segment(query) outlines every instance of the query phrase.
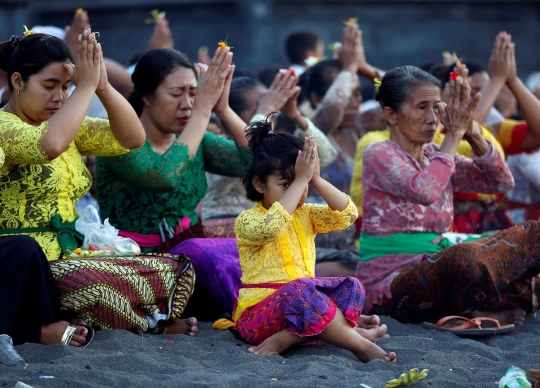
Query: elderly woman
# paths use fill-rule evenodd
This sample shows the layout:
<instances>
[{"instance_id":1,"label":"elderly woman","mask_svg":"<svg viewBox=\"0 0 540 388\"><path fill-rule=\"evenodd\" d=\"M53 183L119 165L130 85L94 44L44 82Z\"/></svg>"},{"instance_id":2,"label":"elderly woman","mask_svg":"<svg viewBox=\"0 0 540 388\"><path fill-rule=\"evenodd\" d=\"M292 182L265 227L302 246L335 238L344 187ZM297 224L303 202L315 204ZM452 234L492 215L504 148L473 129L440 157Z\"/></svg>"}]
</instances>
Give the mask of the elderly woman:
<instances>
[{"instance_id":1,"label":"elderly woman","mask_svg":"<svg viewBox=\"0 0 540 388\"><path fill-rule=\"evenodd\" d=\"M460 77L450 83L450 95L447 108L441 101L439 83L434 77L416 67L406 66L393 69L386 74L379 89L379 100L391 129L390 140L371 144L364 151L363 181L364 215L360 245L361 260L356 275L365 285L368 294L366 308L372 313L390 315L403 322L417 322L436 319L447 315L466 314L496 318L502 323L519 324L523 322L525 311L532 312L532 289L528 280L540 272L540 226L533 221L475 241L453 245L443 234L449 230L453 216L453 191L504 193L514 186L513 178L504 160L491 143L485 140L472 124L473 114L480 95L470 98L470 86ZM461 138L469 142L473 150L472 160L456 153ZM441 118L448 132L441 146L432 141Z\"/></svg>"}]
</instances>

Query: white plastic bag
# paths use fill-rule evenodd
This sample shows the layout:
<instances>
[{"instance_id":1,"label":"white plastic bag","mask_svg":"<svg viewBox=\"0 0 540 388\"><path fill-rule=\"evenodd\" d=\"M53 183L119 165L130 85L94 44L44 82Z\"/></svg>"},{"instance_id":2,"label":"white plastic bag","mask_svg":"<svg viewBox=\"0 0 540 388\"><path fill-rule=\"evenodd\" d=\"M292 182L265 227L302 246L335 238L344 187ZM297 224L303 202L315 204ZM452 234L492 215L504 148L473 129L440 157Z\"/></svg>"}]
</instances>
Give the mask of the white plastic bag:
<instances>
[{"instance_id":1,"label":"white plastic bag","mask_svg":"<svg viewBox=\"0 0 540 388\"><path fill-rule=\"evenodd\" d=\"M129 255L138 255L141 251L137 243L131 239L118 236L118 230L111 225L107 218L102 225L99 214L94 206L88 205L77 220L75 224L76 230L84 235L84 239L82 248L85 250L92 250L95 254L89 256L97 256L95 253L103 251L103 256L115 254L120 256Z\"/></svg>"}]
</instances>

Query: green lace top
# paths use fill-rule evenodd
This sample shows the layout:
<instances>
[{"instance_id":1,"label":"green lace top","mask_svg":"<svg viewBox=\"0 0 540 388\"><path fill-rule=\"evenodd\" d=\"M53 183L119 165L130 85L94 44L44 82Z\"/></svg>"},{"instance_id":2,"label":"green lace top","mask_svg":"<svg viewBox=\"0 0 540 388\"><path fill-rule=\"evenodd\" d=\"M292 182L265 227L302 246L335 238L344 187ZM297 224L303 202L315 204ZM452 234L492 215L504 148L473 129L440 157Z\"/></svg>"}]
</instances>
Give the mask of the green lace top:
<instances>
[{"instance_id":1,"label":"green lace top","mask_svg":"<svg viewBox=\"0 0 540 388\"><path fill-rule=\"evenodd\" d=\"M170 227L174 229L182 217L189 216L192 225L198 222L196 207L207 192L206 172L231 176L240 176L252 158L247 149L239 149L234 142L207 131L195 156L190 159L187 146L175 143L163 154L155 153L147 141L140 149L117 157L98 157L96 161L97 194L102 218L109 218L110 224L121 230L147 234L159 234L159 223L164 217Z\"/></svg>"}]
</instances>

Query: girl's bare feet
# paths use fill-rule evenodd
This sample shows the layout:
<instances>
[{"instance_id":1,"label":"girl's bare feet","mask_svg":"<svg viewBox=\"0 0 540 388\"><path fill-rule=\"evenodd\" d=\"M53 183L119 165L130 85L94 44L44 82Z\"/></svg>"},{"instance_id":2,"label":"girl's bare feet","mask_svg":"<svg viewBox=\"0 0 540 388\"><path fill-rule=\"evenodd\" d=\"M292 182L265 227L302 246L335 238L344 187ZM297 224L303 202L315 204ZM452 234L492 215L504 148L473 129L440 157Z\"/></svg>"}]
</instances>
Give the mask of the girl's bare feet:
<instances>
[{"instance_id":1,"label":"girl's bare feet","mask_svg":"<svg viewBox=\"0 0 540 388\"><path fill-rule=\"evenodd\" d=\"M492 318L498 320L501 325L513 324L517 326L524 324L526 312L520 309L514 309L512 310L506 310L499 312L479 311L475 311L471 313L471 318L481 317L485 317Z\"/></svg>"},{"instance_id":2,"label":"girl's bare feet","mask_svg":"<svg viewBox=\"0 0 540 388\"><path fill-rule=\"evenodd\" d=\"M195 336L198 332L198 326L197 319L193 317L185 319L179 319L174 322L167 327L166 332L169 334L184 334L190 336Z\"/></svg>"},{"instance_id":3,"label":"girl's bare feet","mask_svg":"<svg viewBox=\"0 0 540 388\"><path fill-rule=\"evenodd\" d=\"M368 329L374 328L380 325L380 317L377 315L360 315L359 319L357 324L359 328L363 328Z\"/></svg>"},{"instance_id":4,"label":"girl's bare feet","mask_svg":"<svg viewBox=\"0 0 540 388\"><path fill-rule=\"evenodd\" d=\"M354 329L363 337L371 341L375 341L382 338L387 338L390 336L386 333L387 331L387 327L384 323L383 325L374 327L375 328L371 328L367 329L358 327Z\"/></svg>"},{"instance_id":5,"label":"girl's bare feet","mask_svg":"<svg viewBox=\"0 0 540 388\"><path fill-rule=\"evenodd\" d=\"M280 354L284 352L292 346L307 341L310 337L301 337L290 333L284 330L283 330L274 334L268 338L259 345L250 347L247 351L254 354L261 355L276 355Z\"/></svg>"},{"instance_id":6,"label":"girl's bare feet","mask_svg":"<svg viewBox=\"0 0 540 388\"><path fill-rule=\"evenodd\" d=\"M69 325L68 321L60 321L51 324L42 326L41 329L41 338L40 343L44 345L49 345L60 344L63 335ZM79 347L83 345L86 341L86 337L88 334L88 329L82 326L79 326L73 335L69 344L70 346Z\"/></svg>"}]
</instances>

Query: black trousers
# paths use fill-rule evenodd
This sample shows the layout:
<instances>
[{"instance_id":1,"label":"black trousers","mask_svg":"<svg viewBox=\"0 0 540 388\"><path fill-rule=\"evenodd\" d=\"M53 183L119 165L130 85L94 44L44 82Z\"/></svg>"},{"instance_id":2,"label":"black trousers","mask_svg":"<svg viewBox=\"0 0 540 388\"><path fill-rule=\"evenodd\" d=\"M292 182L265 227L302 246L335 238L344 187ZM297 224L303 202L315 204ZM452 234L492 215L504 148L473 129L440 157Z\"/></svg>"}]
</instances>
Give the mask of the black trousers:
<instances>
[{"instance_id":1,"label":"black trousers","mask_svg":"<svg viewBox=\"0 0 540 388\"><path fill-rule=\"evenodd\" d=\"M27 342L39 343L41 336L41 326L60 321L60 305L58 292L47 260L39 244L29 236L9 236L0 238L0 334L7 334L11 336L15 344L19 344Z\"/></svg>"}]
</instances>

